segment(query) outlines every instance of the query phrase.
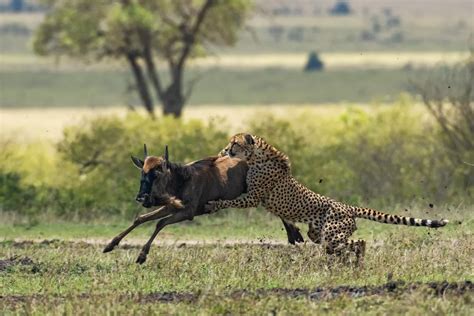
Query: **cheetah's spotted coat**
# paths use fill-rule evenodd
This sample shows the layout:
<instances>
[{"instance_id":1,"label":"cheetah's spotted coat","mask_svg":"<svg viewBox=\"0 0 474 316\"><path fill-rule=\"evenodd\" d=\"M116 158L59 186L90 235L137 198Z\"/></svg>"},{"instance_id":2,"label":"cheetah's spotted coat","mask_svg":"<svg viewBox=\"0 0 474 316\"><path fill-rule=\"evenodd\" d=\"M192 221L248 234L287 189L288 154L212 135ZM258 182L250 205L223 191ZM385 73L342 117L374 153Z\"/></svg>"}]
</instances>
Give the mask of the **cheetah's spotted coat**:
<instances>
[{"instance_id":1,"label":"cheetah's spotted coat","mask_svg":"<svg viewBox=\"0 0 474 316\"><path fill-rule=\"evenodd\" d=\"M440 227L446 225L447 220L436 220L420 219L402 216L386 214L375 210L347 205L316 193L307 188L296 180L291 173L290 162L287 156L266 142L260 137L248 134L237 134L231 138L230 142L219 155L225 154L245 160L249 166L247 177L248 193L233 200L222 200L209 202L208 209L214 211L224 208L242 208L255 207L261 204L268 210L288 221L305 223L309 225L308 237L315 243L324 243L327 253L340 253L344 249L355 252L359 261L365 250L365 240L348 240L356 229L355 218L363 218L390 224L400 224L414 226Z\"/></svg>"}]
</instances>

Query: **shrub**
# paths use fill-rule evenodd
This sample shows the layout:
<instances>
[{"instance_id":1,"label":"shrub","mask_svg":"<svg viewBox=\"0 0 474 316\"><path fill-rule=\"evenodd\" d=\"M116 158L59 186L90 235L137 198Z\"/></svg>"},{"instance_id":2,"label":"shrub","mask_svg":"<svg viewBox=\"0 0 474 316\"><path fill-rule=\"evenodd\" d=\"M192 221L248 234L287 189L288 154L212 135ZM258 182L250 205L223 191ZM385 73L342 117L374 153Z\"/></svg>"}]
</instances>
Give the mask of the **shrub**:
<instances>
[{"instance_id":1,"label":"shrub","mask_svg":"<svg viewBox=\"0 0 474 316\"><path fill-rule=\"evenodd\" d=\"M330 14L333 15L348 15L352 13L352 10L349 5L346 1L339 1L335 3L335 4L329 11Z\"/></svg>"},{"instance_id":2,"label":"shrub","mask_svg":"<svg viewBox=\"0 0 474 316\"><path fill-rule=\"evenodd\" d=\"M420 95L427 111L437 124L439 131L440 151L445 158L445 164L453 167L451 172L456 174L452 177L459 182L461 187L467 188L471 194L474 183L474 88L474 50L471 50L470 57L464 62L456 65L441 67L435 71L424 71L411 81L415 93Z\"/></svg>"},{"instance_id":3,"label":"shrub","mask_svg":"<svg viewBox=\"0 0 474 316\"><path fill-rule=\"evenodd\" d=\"M324 65L322 61L320 59L317 53L313 51L314 52L310 52L307 62L304 68L304 71L308 72L309 71L319 71L323 69Z\"/></svg>"},{"instance_id":4,"label":"shrub","mask_svg":"<svg viewBox=\"0 0 474 316\"><path fill-rule=\"evenodd\" d=\"M368 111L353 107L340 115L319 115L310 112L291 118L277 118L268 114L256 115L245 130L263 137L290 157L294 176L312 190L345 202L376 207L392 206L396 203L408 204L414 202L427 204L470 203L474 200L474 185L465 179L472 166L454 162L446 150L440 128L422 112L412 109L410 100L403 100L399 104L389 107L372 108ZM66 129L63 140L54 149L44 143L21 146L14 144L3 144L1 153L4 163L0 169L0 178L3 184L0 193L1 209L27 215L49 213L64 217L88 219L113 215L130 215L143 210L132 199L138 189L139 173L129 160L131 154L141 157L143 143L147 143L150 154L161 155L165 144L169 144L171 161L188 162L218 153L227 143L229 135L212 121L206 123L198 120L186 121L170 118L151 119L134 114L124 118L110 117L94 119Z\"/></svg>"},{"instance_id":5,"label":"shrub","mask_svg":"<svg viewBox=\"0 0 474 316\"><path fill-rule=\"evenodd\" d=\"M401 103L392 107L369 112L358 109L350 109L342 115L334 119L326 119L306 114L296 119L297 123L275 118L259 120L252 123L252 130L267 138L269 142L288 154L292 162L293 174L308 187L320 193L351 203L365 204L369 201L377 206L416 202L427 205L431 202L447 202L462 199L472 200L474 193L473 185L465 182L462 176L470 166L450 163L448 155L443 149L439 129L428 120L420 120L420 114L410 109L408 104Z\"/></svg>"},{"instance_id":6,"label":"shrub","mask_svg":"<svg viewBox=\"0 0 474 316\"><path fill-rule=\"evenodd\" d=\"M154 120L137 115L129 115L124 119L116 118L100 118L66 130L64 138L58 145L59 152L64 161L69 162L74 166L76 172L67 187L74 192L73 197L78 199L82 209L86 212L95 211L103 213L121 213L138 209L131 193L137 191L138 187L139 174L130 161L130 154L142 157L143 153L143 144L147 143L149 154L162 155L165 144L169 144L170 160L177 162L187 162L218 153L227 140L227 134L221 131L211 122L206 124L200 121L194 120L187 122L167 117Z\"/></svg>"},{"instance_id":7,"label":"shrub","mask_svg":"<svg viewBox=\"0 0 474 316\"><path fill-rule=\"evenodd\" d=\"M37 197L37 193L34 187L30 185L23 185L21 182L21 176L17 173L6 171L0 170L0 210L2 211L21 210L25 214L31 211L31 206L36 204Z\"/></svg>"}]
</instances>

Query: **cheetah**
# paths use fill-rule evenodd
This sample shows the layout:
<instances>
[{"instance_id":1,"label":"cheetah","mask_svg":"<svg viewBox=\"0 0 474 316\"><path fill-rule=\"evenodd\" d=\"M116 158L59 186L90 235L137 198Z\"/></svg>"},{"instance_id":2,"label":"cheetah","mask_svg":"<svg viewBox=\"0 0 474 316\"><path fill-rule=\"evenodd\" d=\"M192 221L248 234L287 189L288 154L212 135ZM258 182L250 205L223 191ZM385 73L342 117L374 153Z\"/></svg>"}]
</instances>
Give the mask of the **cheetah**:
<instances>
[{"instance_id":1,"label":"cheetah","mask_svg":"<svg viewBox=\"0 0 474 316\"><path fill-rule=\"evenodd\" d=\"M289 222L296 223L304 223L309 225L308 236L314 243L323 244L327 254L340 255L344 253L355 253L357 262L362 261L365 251L365 240L349 240L356 229L356 218L362 218L389 224L401 224L411 226L424 226L434 228L445 226L449 220L435 220L423 219L387 214L371 209L348 205L325 196L315 193L300 183L292 176L289 157L269 144L261 137L249 134L241 133L233 136L228 144L219 155L226 155L244 160L248 163L249 168L246 180L248 188L248 193L232 200L219 200L209 202L206 207L210 212L225 208L242 208L257 207L260 203L269 211Z\"/></svg>"}]
</instances>

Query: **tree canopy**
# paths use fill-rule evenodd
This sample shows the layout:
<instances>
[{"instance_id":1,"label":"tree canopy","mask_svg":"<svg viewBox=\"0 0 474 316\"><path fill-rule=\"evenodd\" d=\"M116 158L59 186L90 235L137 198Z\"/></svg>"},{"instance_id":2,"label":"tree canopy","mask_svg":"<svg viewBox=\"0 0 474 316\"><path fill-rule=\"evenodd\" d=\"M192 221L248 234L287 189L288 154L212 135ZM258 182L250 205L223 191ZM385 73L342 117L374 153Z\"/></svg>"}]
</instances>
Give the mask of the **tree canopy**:
<instances>
[{"instance_id":1,"label":"tree canopy","mask_svg":"<svg viewBox=\"0 0 474 316\"><path fill-rule=\"evenodd\" d=\"M157 98L163 105L164 113L179 116L189 92L183 92L183 73L186 62L189 58L205 55L209 48L215 46L226 46L234 44L252 6L250 0L97 0L47 0L46 3L50 9L35 35L34 44L35 53L41 55L67 56L90 62L106 59L123 59L127 62L134 75L136 86L143 104L151 114L154 110L154 102L149 90L149 83L155 91ZM166 62L171 79L167 85L163 84L155 65L155 59L160 59Z\"/></svg>"}]
</instances>

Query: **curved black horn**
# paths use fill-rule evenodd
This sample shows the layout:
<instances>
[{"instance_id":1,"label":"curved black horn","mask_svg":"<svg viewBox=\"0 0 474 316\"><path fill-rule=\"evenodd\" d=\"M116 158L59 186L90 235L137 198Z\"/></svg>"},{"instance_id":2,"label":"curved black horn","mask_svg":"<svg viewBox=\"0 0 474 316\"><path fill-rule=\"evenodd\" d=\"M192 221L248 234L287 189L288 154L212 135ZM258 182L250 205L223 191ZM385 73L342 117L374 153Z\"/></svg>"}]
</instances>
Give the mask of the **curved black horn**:
<instances>
[{"instance_id":1,"label":"curved black horn","mask_svg":"<svg viewBox=\"0 0 474 316\"><path fill-rule=\"evenodd\" d=\"M169 145L165 145L165 150L164 157L167 162L169 161L168 146Z\"/></svg>"},{"instance_id":2,"label":"curved black horn","mask_svg":"<svg viewBox=\"0 0 474 316\"><path fill-rule=\"evenodd\" d=\"M145 158L148 157L147 148L145 143L144 145L144 156Z\"/></svg>"}]
</instances>

